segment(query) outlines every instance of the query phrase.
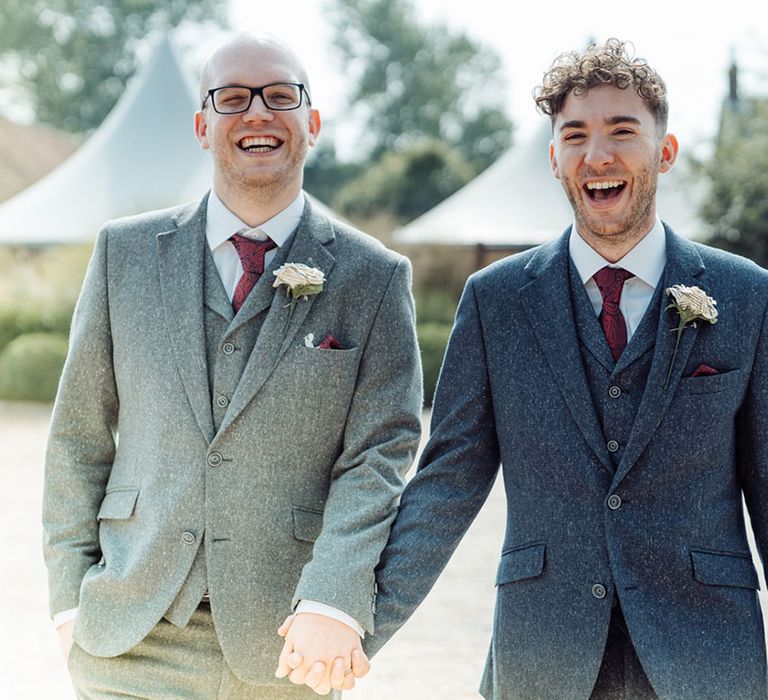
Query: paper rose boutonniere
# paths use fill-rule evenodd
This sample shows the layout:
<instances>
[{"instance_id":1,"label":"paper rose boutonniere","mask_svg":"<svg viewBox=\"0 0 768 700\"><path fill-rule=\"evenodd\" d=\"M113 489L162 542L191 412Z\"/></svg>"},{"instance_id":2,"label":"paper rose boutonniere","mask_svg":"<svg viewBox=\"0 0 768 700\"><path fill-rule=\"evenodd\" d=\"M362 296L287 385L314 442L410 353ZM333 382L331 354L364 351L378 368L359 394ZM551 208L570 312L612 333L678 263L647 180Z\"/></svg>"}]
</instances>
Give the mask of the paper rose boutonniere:
<instances>
[{"instance_id":1,"label":"paper rose boutonniere","mask_svg":"<svg viewBox=\"0 0 768 700\"><path fill-rule=\"evenodd\" d=\"M291 304L302 298L307 299L307 297L318 294L323 291L325 279L324 273L319 269L299 263L285 263L273 273L276 278L273 284L274 289L285 285L287 297L291 298Z\"/></svg>"},{"instance_id":2,"label":"paper rose boutonniere","mask_svg":"<svg viewBox=\"0 0 768 700\"><path fill-rule=\"evenodd\" d=\"M273 272L275 279L273 283L274 289L285 285L289 310L284 337L287 332L296 304L302 299L306 301L309 296L317 295L323 291L325 280L325 275L320 269L299 263L286 263Z\"/></svg>"},{"instance_id":3,"label":"paper rose boutonniere","mask_svg":"<svg viewBox=\"0 0 768 700\"><path fill-rule=\"evenodd\" d=\"M705 321L711 324L716 324L718 317L718 312L715 307L717 302L696 286L689 287L682 285L675 285L665 290L672 300L666 309L675 309L679 317L678 327L671 331L677 333L676 342L665 385L665 390L670 379L682 333L687 327L695 327L697 321Z\"/></svg>"}]
</instances>

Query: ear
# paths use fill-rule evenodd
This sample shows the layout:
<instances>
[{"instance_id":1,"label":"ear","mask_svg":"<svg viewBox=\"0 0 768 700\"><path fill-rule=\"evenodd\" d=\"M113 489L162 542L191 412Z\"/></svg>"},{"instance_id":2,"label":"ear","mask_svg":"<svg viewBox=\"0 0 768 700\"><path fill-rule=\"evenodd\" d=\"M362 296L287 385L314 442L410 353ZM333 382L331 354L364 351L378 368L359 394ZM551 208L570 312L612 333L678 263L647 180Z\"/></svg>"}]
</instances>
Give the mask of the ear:
<instances>
[{"instance_id":1,"label":"ear","mask_svg":"<svg viewBox=\"0 0 768 700\"><path fill-rule=\"evenodd\" d=\"M315 146L321 127L321 120L319 112L312 108L309 113L309 137L308 142L310 147Z\"/></svg>"},{"instance_id":2,"label":"ear","mask_svg":"<svg viewBox=\"0 0 768 700\"><path fill-rule=\"evenodd\" d=\"M203 149L209 149L209 145L207 137L207 124L205 116L202 111L196 111L194 117L194 122L195 134Z\"/></svg>"},{"instance_id":3,"label":"ear","mask_svg":"<svg viewBox=\"0 0 768 700\"><path fill-rule=\"evenodd\" d=\"M661 151L659 169L659 173L666 173L672 168L676 160L679 148L678 142L676 138L673 134L667 134L662 140L661 147Z\"/></svg>"},{"instance_id":4,"label":"ear","mask_svg":"<svg viewBox=\"0 0 768 700\"><path fill-rule=\"evenodd\" d=\"M550 163L553 174L555 178L560 179L559 169L556 156L555 149L554 141L550 141L549 148L549 155Z\"/></svg>"}]
</instances>

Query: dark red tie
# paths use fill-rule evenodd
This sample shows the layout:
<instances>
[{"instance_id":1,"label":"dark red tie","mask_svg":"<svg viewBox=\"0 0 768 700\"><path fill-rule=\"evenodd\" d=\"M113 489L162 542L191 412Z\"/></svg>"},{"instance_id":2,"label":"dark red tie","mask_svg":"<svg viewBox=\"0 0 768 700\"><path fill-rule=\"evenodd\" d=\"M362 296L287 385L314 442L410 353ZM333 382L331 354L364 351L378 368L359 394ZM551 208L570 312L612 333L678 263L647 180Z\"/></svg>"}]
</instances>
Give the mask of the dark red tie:
<instances>
[{"instance_id":1,"label":"dark red tie","mask_svg":"<svg viewBox=\"0 0 768 700\"><path fill-rule=\"evenodd\" d=\"M243 269L243 273L236 287L232 301L233 308L236 314L263 273L265 256L268 251L276 246L275 242L269 238L262 240L257 240L246 237L236 233L230 239L240 258Z\"/></svg>"},{"instance_id":2,"label":"dark red tie","mask_svg":"<svg viewBox=\"0 0 768 700\"><path fill-rule=\"evenodd\" d=\"M605 266L593 276L603 298L603 306L599 317L610 349L616 362L627 344L627 331L625 319L620 309L620 301L624 282L635 275L622 268L616 268Z\"/></svg>"}]
</instances>

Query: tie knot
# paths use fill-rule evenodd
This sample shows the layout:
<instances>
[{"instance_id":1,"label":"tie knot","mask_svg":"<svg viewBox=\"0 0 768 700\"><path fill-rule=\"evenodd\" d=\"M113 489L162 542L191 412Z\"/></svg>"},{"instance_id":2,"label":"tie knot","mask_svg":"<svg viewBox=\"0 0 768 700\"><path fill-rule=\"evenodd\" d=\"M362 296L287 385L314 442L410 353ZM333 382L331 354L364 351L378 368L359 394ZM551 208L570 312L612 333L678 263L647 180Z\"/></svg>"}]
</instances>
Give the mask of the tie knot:
<instances>
[{"instance_id":1,"label":"tie knot","mask_svg":"<svg viewBox=\"0 0 768 700\"><path fill-rule=\"evenodd\" d=\"M594 274L593 278L598 287L605 302L618 303L624 283L627 279L634 277L634 274L622 268L605 266Z\"/></svg>"},{"instance_id":2,"label":"tie knot","mask_svg":"<svg viewBox=\"0 0 768 700\"><path fill-rule=\"evenodd\" d=\"M276 246L275 242L269 238L262 240L258 240L238 234L233 235L230 239L236 250L240 258L244 273L251 274L261 275L264 268L264 257L267 252Z\"/></svg>"}]
</instances>

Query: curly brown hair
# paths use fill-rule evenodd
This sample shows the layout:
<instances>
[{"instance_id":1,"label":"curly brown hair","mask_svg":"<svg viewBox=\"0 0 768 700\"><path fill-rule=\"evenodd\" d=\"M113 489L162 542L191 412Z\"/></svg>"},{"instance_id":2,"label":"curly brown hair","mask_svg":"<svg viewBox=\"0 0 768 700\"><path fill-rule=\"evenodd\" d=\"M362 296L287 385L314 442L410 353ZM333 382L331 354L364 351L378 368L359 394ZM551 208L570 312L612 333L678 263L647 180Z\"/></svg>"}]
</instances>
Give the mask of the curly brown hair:
<instances>
[{"instance_id":1,"label":"curly brown hair","mask_svg":"<svg viewBox=\"0 0 768 700\"><path fill-rule=\"evenodd\" d=\"M646 61L631 54L632 45L612 37L601 46L592 44L583 52L571 51L558 56L544 75L541 85L534 89L534 99L539 111L551 117L553 124L556 115L561 111L568 95L572 93L577 96L585 95L593 87L609 84L623 90L631 86L649 107L660 133L666 133L668 113L667 92L665 83L657 72L648 65Z\"/></svg>"}]
</instances>

